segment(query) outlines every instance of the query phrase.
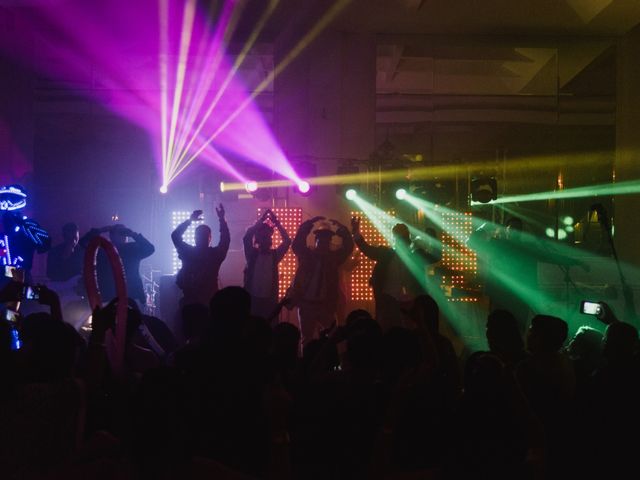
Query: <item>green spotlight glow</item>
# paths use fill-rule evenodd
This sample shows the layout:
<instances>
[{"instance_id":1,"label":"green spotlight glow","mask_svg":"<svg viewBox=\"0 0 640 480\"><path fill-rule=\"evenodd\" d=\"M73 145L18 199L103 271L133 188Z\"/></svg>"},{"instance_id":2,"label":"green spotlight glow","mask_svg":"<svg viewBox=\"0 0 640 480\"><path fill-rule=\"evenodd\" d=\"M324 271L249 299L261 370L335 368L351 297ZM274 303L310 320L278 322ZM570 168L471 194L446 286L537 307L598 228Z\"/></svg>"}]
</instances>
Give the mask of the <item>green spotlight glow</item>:
<instances>
[{"instance_id":1,"label":"green spotlight glow","mask_svg":"<svg viewBox=\"0 0 640 480\"><path fill-rule=\"evenodd\" d=\"M396 191L395 195L398 200L402 200L406 199L407 195L407 191L403 188L401 188Z\"/></svg>"},{"instance_id":2,"label":"green spotlight glow","mask_svg":"<svg viewBox=\"0 0 640 480\"><path fill-rule=\"evenodd\" d=\"M546 228L545 233L547 237L554 238L555 236L555 231L553 228L549 227L550 228Z\"/></svg>"},{"instance_id":3,"label":"green spotlight glow","mask_svg":"<svg viewBox=\"0 0 640 480\"><path fill-rule=\"evenodd\" d=\"M565 216L563 220L564 225L568 226L572 226L574 222L574 221L573 217L569 216Z\"/></svg>"},{"instance_id":4,"label":"green spotlight glow","mask_svg":"<svg viewBox=\"0 0 640 480\"><path fill-rule=\"evenodd\" d=\"M514 203L519 202L542 201L557 199L580 198L615 195L623 195L636 194L640 193L640 180L634 180L622 182L572 188L562 190L534 193L521 195L505 196L494 201L493 203Z\"/></svg>"},{"instance_id":5,"label":"green spotlight glow","mask_svg":"<svg viewBox=\"0 0 640 480\"><path fill-rule=\"evenodd\" d=\"M353 201L357 198L357 193L355 189L349 189L345 192L345 196L348 200Z\"/></svg>"},{"instance_id":6,"label":"green spotlight glow","mask_svg":"<svg viewBox=\"0 0 640 480\"><path fill-rule=\"evenodd\" d=\"M562 229L561 228L558 232L558 238L559 240L563 240L567 238L567 236L568 236L566 231Z\"/></svg>"},{"instance_id":7,"label":"green spotlight glow","mask_svg":"<svg viewBox=\"0 0 640 480\"><path fill-rule=\"evenodd\" d=\"M552 311L554 303L550 297L541 292L535 282L523 275L522 265L535 264L536 259L549 257L555 254L557 242L553 242L553 246L538 247L538 238L526 233L522 233L520 242L516 244L510 243L498 243L491 240L477 242L471 247L477 253L479 262L485 263L484 275L490 277L492 283L511 295L527 304L534 314ZM416 208L424 209L429 217L441 227L445 232L454 237L458 241L466 244L468 239L457 236L443 220L442 215L456 213L455 211L432 203L408 194L405 200ZM474 229L483 226L488 231L500 230L503 226L488 221L484 219L473 218ZM458 331L465 331L464 325L458 325ZM549 228L551 236L555 236L555 229ZM563 247L568 251L570 247ZM508 253L504 248L508 247Z\"/></svg>"},{"instance_id":8,"label":"green spotlight glow","mask_svg":"<svg viewBox=\"0 0 640 480\"><path fill-rule=\"evenodd\" d=\"M431 278L426 275L426 267L424 263L419 261L404 248L397 248L396 251L399 258L413 277L416 279L421 286L439 305L441 313L448 321L451 326L456 332L464 337L473 334L471 326L462 322L460 319L465 318L464 313L459 311L454 304L451 303L445 295L440 285ZM355 202L363 213L370 221L376 229L380 232L390 245L393 245L392 227L400 220L388 214L359 196L355 200ZM417 230L408 225L410 230Z\"/></svg>"}]
</instances>

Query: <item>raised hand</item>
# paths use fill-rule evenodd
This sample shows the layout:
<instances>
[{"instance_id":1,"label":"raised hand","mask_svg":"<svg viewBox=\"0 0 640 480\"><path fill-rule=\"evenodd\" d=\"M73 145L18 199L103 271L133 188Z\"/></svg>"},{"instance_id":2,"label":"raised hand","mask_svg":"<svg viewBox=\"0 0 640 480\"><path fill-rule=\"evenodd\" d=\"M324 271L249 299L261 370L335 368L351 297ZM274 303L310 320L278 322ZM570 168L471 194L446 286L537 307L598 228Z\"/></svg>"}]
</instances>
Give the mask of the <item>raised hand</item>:
<instances>
[{"instance_id":1,"label":"raised hand","mask_svg":"<svg viewBox=\"0 0 640 480\"><path fill-rule=\"evenodd\" d=\"M352 216L351 221L352 232L354 235L359 233L360 227L360 221L361 221L359 217L353 217Z\"/></svg>"},{"instance_id":2,"label":"raised hand","mask_svg":"<svg viewBox=\"0 0 640 480\"><path fill-rule=\"evenodd\" d=\"M190 218L191 221L197 221L202 220L201 215L202 217L203 211L201 210L194 210L191 215Z\"/></svg>"},{"instance_id":3,"label":"raised hand","mask_svg":"<svg viewBox=\"0 0 640 480\"><path fill-rule=\"evenodd\" d=\"M270 209L269 208L269 212L271 220L274 225L279 225L280 223L279 219L278 218L274 212Z\"/></svg>"},{"instance_id":4,"label":"raised hand","mask_svg":"<svg viewBox=\"0 0 640 480\"><path fill-rule=\"evenodd\" d=\"M220 220L224 220L225 216L225 211L223 206L220 202L219 207L216 208L216 212Z\"/></svg>"}]
</instances>

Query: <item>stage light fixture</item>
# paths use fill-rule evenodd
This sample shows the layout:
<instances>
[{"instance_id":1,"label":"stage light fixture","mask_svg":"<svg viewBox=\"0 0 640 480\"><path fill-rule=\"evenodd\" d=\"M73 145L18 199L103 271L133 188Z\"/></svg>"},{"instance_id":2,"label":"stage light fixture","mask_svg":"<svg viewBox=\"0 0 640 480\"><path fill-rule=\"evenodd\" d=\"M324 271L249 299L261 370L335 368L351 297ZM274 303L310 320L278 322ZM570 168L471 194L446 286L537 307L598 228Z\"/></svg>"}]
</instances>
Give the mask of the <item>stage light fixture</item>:
<instances>
[{"instance_id":1,"label":"stage light fixture","mask_svg":"<svg viewBox=\"0 0 640 480\"><path fill-rule=\"evenodd\" d=\"M402 200L406 199L407 195L407 190L403 188L399 188L401 189L396 190L395 195L398 200Z\"/></svg>"},{"instance_id":2,"label":"stage light fixture","mask_svg":"<svg viewBox=\"0 0 640 480\"><path fill-rule=\"evenodd\" d=\"M160 193L165 194L168 192L168 189L167 185L162 185L160 188Z\"/></svg>"},{"instance_id":3,"label":"stage light fixture","mask_svg":"<svg viewBox=\"0 0 640 480\"><path fill-rule=\"evenodd\" d=\"M258 189L258 183L255 181L249 181L245 183L245 190L249 193L254 194Z\"/></svg>"},{"instance_id":4,"label":"stage light fixture","mask_svg":"<svg viewBox=\"0 0 640 480\"><path fill-rule=\"evenodd\" d=\"M294 182L293 190L298 194L304 196L309 196L314 192L316 188L310 184L308 180L302 180L305 179L311 179L317 177L317 168L315 164L309 161L303 160L302 161L294 162L291 165L296 175Z\"/></svg>"},{"instance_id":5,"label":"stage light fixture","mask_svg":"<svg viewBox=\"0 0 640 480\"><path fill-rule=\"evenodd\" d=\"M220 192L223 193L226 191L225 182L220 182L219 187Z\"/></svg>"},{"instance_id":6,"label":"stage light fixture","mask_svg":"<svg viewBox=\"0 0 640 480\"><path fill-rule=\"evenodd\" d=\"M297 186L299 194L305 195L309 194L311 190L311 188L310 184L306 181L302 180L303 181L298 182Z\"/></svg>"},{"instance_id":7,"label":"stage light fixture","mask_svg":"<svg viewBox=\"0 0 640 480\"><path fill-rule=\"evenodd\" d=\"M472 178L471 185L471 195L472 201L482 203L489 203L489 202L497 199L497 183L496 178L492 176L480 175Z\"/></svg>"},{"instance_id":8,"label":"stage light fixture","mask_svg":"<svg viewBox=\"0 0 640 480\"><path fill-rule=\"evenodd\" d=\"M356 199L357 197L357 193L355 189L349 189L345 192L345 196L347 199L348 200L352 201Z\"/></svg>"}]
</instances>

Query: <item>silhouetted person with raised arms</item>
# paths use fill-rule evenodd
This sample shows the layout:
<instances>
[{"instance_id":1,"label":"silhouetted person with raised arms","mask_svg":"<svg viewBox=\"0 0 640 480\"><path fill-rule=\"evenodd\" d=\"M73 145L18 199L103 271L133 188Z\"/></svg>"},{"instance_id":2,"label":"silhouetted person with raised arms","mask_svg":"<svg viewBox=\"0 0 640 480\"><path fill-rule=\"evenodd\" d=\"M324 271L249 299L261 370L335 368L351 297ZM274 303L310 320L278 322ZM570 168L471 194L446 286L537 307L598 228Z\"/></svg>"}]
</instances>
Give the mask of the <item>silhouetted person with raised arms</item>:
<instances>
[{"instance_id":1,"label":"silhouetted person with raised arms","mask_svg":"<svg viewBox=\"0 0 640 480\"><path fill-rule=\"evenodd\" d=\"M193 221L199 220L202 214L202 210L195 210L189 219L182 223L172 232L171 237L179 257L182 262L182 267L178 273L176 283L183 293L181 305L196 303L208 305L212 297L218 290L218 276L221 264L225 260L230 244L230 235L226 220L224 207L220 204L216 211L219 220L220 238L217 247L211 247L212 235L211 228L206 225L199 225L195 231L195 245L188 245L182 238L185 232Z\"/></svg>"},{"instance_id":2,"label":"silhouetted person with raised arms","mask_svg":"<svg viewBox=\"0 0 640 480\"><path fill-rule=\"evenodd\" d=\"M278 266L291 245L291 239L276 216L271 209L267 209L257 222L247 230L243 238L244 253L247 262L244 274L244 286L251 296L251 313L268 320L276 309L278 300L279 280ZM276 249L272 248L273 241L272 239L274 226L279 232L283 241Z\"/></svg>"},{"instance_id":3,"label":"silhouetted person with raised arms","mask_svg":"<svg viewBox=\"0 0 640 480\"><path fill-rule=\"evenodd\" d=\"M312 231L315 223L325 217L315 217L302 223L299 228L292 245L293 252L298 257L298 268L294 279L293 288L289 290L294 302L299 308L300 326L303 344L307 343L318 336L319 332L324 329L329 328L336 319L339 291L339 268L349 257L353 250L353 242L347 228L334 219L314 231L315 241L315 248L309 248L307 244L307 237ZM331 241L334 235L341 237L342 243L336 251L331 249ZM337 227L335 231L331 229L330 225Z\"/></svg>"},{"instance_id":4,"label":"silhouetted person with raised arms","mask_svg":"<svg viewBox=\"0 0 640 480\"><path fill-rule=\"evenodd\" d=\"M134 232L121 223L111 226L91 229L80 241L80 245L85 249L91 239L105 232L109 232L109 238L118 251L124 268L128 297L136 300L144 304L146 299L142 281L139 271L141 261L154 253L155 248L142 234ZM116 296L116 290L110 265L106 255L103 251L99 251L97 262L97 273L99 286L103 300L108 301Z\"/></svg>"},{"instance_id":5,"label":"silhouetted person with raised arms","mask_svg":"<svg viewBox=\"0 0 640 480\"><path fill-rule=\"evenodd\" d=\"M399 223L393 227L392 232L394 243L393 247L385 246L373 246L368 244L360 232L360 219L354 217L351 221L353 237L356 244L363 254L376 262L370 281L373 290L376 307L376 318L384 328L400 324L402 320L402 313L398 307L408 309L417 296L424 292L424 286L420 283L425 281L425 265L437 261L436 257L428 256L422 249L413 249L409 229L405 224Z\"/></svg>"}]
</instances>

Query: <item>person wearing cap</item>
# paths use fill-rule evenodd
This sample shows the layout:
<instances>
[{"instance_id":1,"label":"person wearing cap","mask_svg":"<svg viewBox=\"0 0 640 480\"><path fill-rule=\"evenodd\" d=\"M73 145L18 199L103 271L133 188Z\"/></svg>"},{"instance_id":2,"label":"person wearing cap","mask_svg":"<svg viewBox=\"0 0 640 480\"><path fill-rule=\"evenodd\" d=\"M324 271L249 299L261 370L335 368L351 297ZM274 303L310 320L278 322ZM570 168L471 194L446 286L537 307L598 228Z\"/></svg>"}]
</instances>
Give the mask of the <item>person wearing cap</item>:
<instances>
[{"instance_id":1,"label":"person wearing cap","mask_svg":"<svg viewBox=\"0 0 640 480\"><path fill-rule=\"evenodd\" d=\"M176 276L176 283L183 293L181 301L181 306L192 304L200 304L208 306L213 296L219 289L218 278L220 268L227 255L230 244L230 233L225 217L224 207L221 203L215 211L218 217L220 237L217 246L211 247L212 237L211 228L207 225L199 225L195 230L195 245L188 245L182 237L192 222L201 220L202 210L195 210L189 219L177 226L171 235L172 240L182 263L182 267Z\"/></svg>"},{"instance_id":2,"label":"person wearing cap","mask_svg":"<svg viewBox=\"0 0 640 480\"><path fill-rule=\"evenodd\" d=\"M375 303L376 318L383 328L387 328L402 324L402 310L409 308L417 295L424 292L424 287L418 277L422 279L426 264L439 260L435 257L428 256L422 249L412 249L410 233L408 227L400 222L391 229L394 240L394 247L369 245L360 232L360 218L354 217L351 222L353 236L355 243L364 255L376 262L370 281L373 291Z\"/></svg>"},{"instance_id":3,"label":"person wearing cap","mask_svg":"<svg viewBox=\"0 0 640 480\"><path fill-rule=\"evenodd\" d=\"M82 248L86 248L92 238L108 231L110 240L116 248L121 258L124 269L128 297L133 299L144 305L146 301L142 280L139 271L141 261L155 253L155 247L142 234L133 232L130 228L120 224L98 228L93 228L79 240ZM97 277L100 290L103 301L108 301L116 296L116 291L112 271L105 252L100 249L97 260Z\"/></svg>"},{"instance_id":4,"label":"person wearing cap","mask_svg":"<svg viewBox=\"0 0 640 480\"><path fill-rule=\"evenodd\" d=\"M336 320L339 291L339 268L349 257L353 250L353 241L347 228L336 220L326 221L314 231L314 223L325 219L325 217L315 217L302 223L299 228L292 245L292 249L298 260L298 266L293 283L288 295L294 305L298 305L298 312L303 345L318 337L319 332L330 327ZM338 249L332 250L331 245L333 236L338 236L343 241ZM307 244L307 238L313 229L315 240L315 248L310 248Z\"/></svg>"},{"instance_id":5,"label":"person wearing cap","mask_svg":"<svg viewBox=\"0 0 640 480\"><path fill-rule=\"evenodd\" d=\"M251 294L251 314L269 319L277 308L279 280L278 265L285 255L291 244L291 239L274 213L271 209L267 209L254 225L248 228L243 238L244 253L247 264L244 273L244 288ZM274 228L278 230L283 241L276 249L271 248L273 243L272 237Z\"/></svg>"}]
</instances>

